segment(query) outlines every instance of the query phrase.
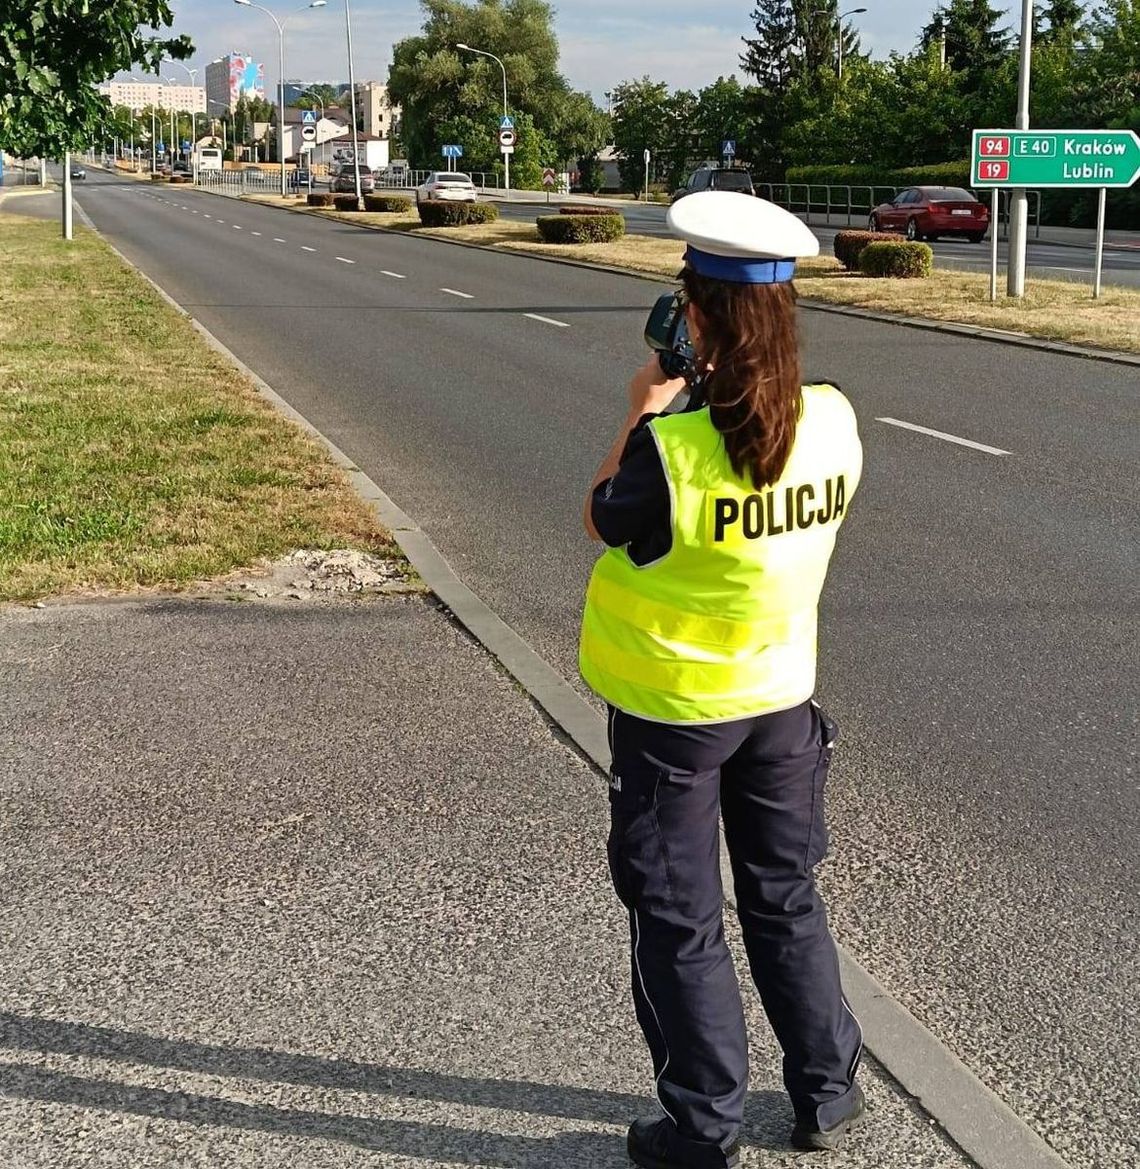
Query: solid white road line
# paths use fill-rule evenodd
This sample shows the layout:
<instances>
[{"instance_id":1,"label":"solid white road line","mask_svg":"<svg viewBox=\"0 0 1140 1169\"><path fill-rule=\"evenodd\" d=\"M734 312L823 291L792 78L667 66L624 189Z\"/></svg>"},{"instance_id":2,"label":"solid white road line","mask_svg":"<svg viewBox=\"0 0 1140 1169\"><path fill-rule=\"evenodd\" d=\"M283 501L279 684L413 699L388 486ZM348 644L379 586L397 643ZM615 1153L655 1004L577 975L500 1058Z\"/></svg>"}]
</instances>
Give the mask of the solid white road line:
<instances>
[{"instance_id":1,"label":"solid white road line","mask_svg":"<svg viewBox=\"0 0 1140 1169\"><path fill-rule=\"evenodd\" d=\"M406 276L389 270L381 270L381 274L400 280L406 279Z\"/></svg>"},{"instance_id":2,"label":"solid white road line","mask_svg":"<svg viewBox=\"0 0 1140 1169\"><path fill-rule=\"evenodd\" d=\"M355 260L348 259L343 257L337 256L335 260L348 264L355 264Z\"/></svg>"},{"instance_id":3,"label":"solid white road line","mask_svg":"<svg viewBox=\"0 0 1140 1169\"><path fill-rule=\"evenodd\" d=\"M997 456L1009 455L1009 451L993 447L929 428L888 417L878 417L877 421L937 438L949 442Z\"/></svg>"},{"instance_id":4,"label":"solid white road line","mask_svg":"<svg viewBox=\"0 0 1140 1169\"><path fill-rule=\"evenodd\" d=\"M316 251L316 249L308 246L302 245L300 249L311 253Z\"/></svg>"},{"instance_id":5,"label":"solid white road line","mask_svg":"<svg viewBox=\"0 0 1140 1169\"><path fill-rule=\"evenodd\" d=\"M570 327L569 322L564 322L533 313L524 313L523 315L528 318L536 321L558 327L565 328Z\"/></svg>"},{"instance_id":6,"label":"solid white road line","mask_svg":"<svg viewBox=\"0 0 1140 1169\"><path fill-rule=\"evenodd\" d=\"M474 299L473 295L464 292L449 288L443 287L440 291L454 296L466 299Z\"/></svg>"}]
</instances>

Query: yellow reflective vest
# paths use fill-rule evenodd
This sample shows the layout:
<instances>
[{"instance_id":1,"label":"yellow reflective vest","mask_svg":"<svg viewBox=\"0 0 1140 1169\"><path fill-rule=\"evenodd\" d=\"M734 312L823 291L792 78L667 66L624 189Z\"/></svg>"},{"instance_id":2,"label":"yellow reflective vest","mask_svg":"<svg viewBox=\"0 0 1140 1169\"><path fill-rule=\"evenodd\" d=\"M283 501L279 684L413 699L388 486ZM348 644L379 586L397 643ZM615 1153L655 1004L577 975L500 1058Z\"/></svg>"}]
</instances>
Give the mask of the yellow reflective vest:
<instances>
[{"instance_id":1,"label":"yellow reflective vest","mask_svg":"<svg viewBox=\"0 0 1140 1169\"><path fill-rule=\"evenodd\" d=\"M588 588L580 642L580 669L585 682L608 703L639 718L673 724L721 722L788 709L810 698L815 689L818 603L836 536L862 473L862 451L853 410L841 391L829 385L808 385L802 390L802 408L790 457L779 482L760 491L733 471L721 436L706 409L659 417L650 423L672 499L672 542L669 552L652 564L637 566L624 548L609 548L597 562Z\"/></svg>"}]
</instances>

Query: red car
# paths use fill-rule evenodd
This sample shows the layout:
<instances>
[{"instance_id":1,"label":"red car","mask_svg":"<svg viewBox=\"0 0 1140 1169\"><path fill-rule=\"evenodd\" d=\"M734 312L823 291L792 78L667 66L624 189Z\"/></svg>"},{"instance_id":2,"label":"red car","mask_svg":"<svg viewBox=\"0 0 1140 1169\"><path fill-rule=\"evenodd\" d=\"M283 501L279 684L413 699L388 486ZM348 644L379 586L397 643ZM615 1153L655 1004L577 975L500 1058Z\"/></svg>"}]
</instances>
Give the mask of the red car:
<instances>
[{"instance_id":1,"label":"red car","mask_svg":"<svg viewBox=\"0 0 1140 1169\"><path fill-rule=\"evenodd\" d=\"M908 240L934 240L941 236L963 236L972 242L981 242L989 226L989 213L987 207L966 190L961 188L924 186L904 189L890 202L875 207L868 220L871 231L902 231Z\"/></svg>"}]
</instances>

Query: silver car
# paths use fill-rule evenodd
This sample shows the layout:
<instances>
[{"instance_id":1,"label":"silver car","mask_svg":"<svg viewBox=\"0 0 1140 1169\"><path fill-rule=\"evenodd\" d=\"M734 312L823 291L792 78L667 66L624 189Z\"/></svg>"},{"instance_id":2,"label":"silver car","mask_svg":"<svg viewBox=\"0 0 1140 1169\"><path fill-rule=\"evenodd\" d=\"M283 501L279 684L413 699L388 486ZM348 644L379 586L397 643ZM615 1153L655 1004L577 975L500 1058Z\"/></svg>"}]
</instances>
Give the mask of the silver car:
<instances>
[{"instance_id":1,"label":"silver car","mask_svg":"<svg viewBox=\"0 0 1140 1169\"><path fill-rule=\"evenodd\" d=\"M460 172L436 172L430 174L425 182L416 189L416 202L448 201L477 202L478 198L477 191L470 176Z\"/></svg>"},{"instance_id":2,"label":"silver car","mask_svg":"<svg viewBox=\"0 0 1140 1169\"><path fill-rule=\"evenodd\" d=\"M336 193L356 193L356 180L352 164L342 165L332 181L331 190ZM375 181L371 170L361 164L358 168L360 183L360 190L362 194L374 193Z\"/></svg>"}]
</instances>

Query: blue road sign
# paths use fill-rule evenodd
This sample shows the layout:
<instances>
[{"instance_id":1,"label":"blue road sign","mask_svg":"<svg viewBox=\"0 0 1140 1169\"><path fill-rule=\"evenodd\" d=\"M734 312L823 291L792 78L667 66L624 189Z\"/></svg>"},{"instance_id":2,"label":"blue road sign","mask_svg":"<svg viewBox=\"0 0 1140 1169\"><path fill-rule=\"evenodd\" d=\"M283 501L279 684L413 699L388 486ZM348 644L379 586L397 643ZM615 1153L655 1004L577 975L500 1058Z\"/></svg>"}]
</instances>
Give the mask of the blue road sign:
<instances>
[{"instance_id":1,"label":"blue road sign","mask_svg":"<svg viewBox=\"0 0 1140 1169\"><path fill-rule=\"evenodd\" d=\"M444 145L442 148L442 154L444 158L452 158L457 159L463 157L463 148L459 145Z\"/></svg>"},{"instance_id":2,"label":"blue road sign","mask_svg":"<svg viewBox=\"0 0 1140 1169\"><path fill-rule=\"evenodd\" d=\"M722 156L727 157L734 157L736 153L736 145L734 140L725 140L722 144Z\"/></svg>"},{"instance_id":3,"label":"blue road sign","mask_svg":"<svg viewBox=\"0 0 1140 1169\"><path fill-rule=\"evenodd\" d=\"M183 140L181 144L181 150L185 151L189 150L191 146L190 140Z\"/></svg>"},{"instance_id":4,"label":"blue road sign","mask_svg":"<svg viewBox=\"0 0 1140 1169\"><path fill-rule=\"evenodd\" d=\"M306 125L311 124L316 124L317 118L315 111L311 110L304 110L302 116L302 124Z\"/></svg>"},{"instance_id":5,"label":"blue road sign","mask_svg":"<svg viewBox=\"0 0 1140 1169\"><path fill-rule=\"evenodd\" d=\"M165 144L161 141L159 141L156 146L156 152L159 154L165 154Z\"/></svg>"},{"instance_id":6,"label":"blue road sign","mask_svg":"<svg viewBox=\"0 0 1140 1169\"><path fill-rule=\"evenodd\" d=\"M500 129L506 129L511 130L515 129L515 124L512 117L505 115L500 120Z\"/></svg>"}]
</instances>

